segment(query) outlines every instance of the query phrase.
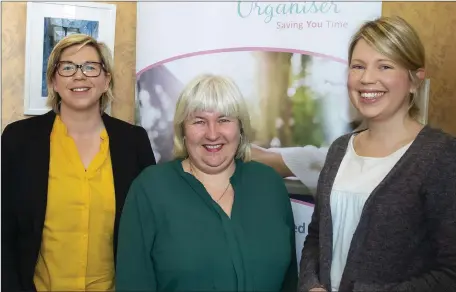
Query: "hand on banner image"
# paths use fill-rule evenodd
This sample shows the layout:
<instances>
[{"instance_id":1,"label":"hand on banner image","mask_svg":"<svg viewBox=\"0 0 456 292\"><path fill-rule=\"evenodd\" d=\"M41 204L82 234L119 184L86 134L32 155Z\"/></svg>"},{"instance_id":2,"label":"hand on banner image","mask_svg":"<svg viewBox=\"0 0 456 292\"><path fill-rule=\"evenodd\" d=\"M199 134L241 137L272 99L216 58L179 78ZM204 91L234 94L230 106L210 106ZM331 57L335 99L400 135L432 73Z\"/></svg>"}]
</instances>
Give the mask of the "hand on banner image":
<instances>
[{"instance_id":1,"label":"hand on banner image","mask_svg":"<svg viewBox=\"0 0 456 292\"><path fill-rule=\"evenodd\" d=\"M328 147L318 147L311 145L300 147L268 148L268 149L252 144L252 159L273 167L282 177L295 177L301 181L312 193L315 193L320 172L323 167L326 158Z\"/></svg>"}]
</instances>

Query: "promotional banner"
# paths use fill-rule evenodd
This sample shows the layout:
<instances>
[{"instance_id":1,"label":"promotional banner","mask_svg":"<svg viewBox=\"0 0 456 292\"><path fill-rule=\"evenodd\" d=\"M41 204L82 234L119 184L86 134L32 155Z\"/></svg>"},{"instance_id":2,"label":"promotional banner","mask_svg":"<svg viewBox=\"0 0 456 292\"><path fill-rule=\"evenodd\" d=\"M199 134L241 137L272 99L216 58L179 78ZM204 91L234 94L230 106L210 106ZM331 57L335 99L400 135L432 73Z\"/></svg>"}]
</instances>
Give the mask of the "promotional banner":
<instances>
[{"instance_id":1,"label":"promotional banner","mask_svg":"<svg viewBox=\"0 0 456 292\"><path fill-rule=\"evenodd\" d=\"M351 125L358 117L350 104L346 87L348 46L351 36L365 21L375 19L381 15L381 2L237 2L137 2L137 122L147 130L158 163L172 160L173 136L172 124L176 101L183 87L196 76L204 73L221 74L232 78L240 88L248 104L254 131L253 143L258 147L283 152L284 161L303 184L311 190L315 189L319 172L325 159L327 147L338 137L352 130ZM295 219L298 262L313 208L313 204L292 200Z\"/></svg>"}]
</instances>

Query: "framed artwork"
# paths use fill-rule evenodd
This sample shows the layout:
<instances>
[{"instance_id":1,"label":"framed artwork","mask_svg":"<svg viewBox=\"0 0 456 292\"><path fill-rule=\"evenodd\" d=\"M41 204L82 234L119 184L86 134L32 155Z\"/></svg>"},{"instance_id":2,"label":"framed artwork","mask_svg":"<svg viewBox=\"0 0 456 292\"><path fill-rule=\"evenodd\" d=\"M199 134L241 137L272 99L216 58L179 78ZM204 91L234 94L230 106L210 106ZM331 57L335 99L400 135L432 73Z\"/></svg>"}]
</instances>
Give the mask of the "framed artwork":
<instances>
[{"instance_id":1,"label":"framed artwork","mask_svg":"<svg viewBox=\"0 0 456 292\"><path fill-rule=\"evenodd\" d=\"M114 55L115 32L116 16L116 5L112 4L83 2L27 2L26 52L25 61L24 107L24 115L38 115L46 113L51 109L46 106L47 93L46 72L49 55L56 44L63 38L72 34L80 33L89 35L106 44Z\"/></svg>"}]
</instances>

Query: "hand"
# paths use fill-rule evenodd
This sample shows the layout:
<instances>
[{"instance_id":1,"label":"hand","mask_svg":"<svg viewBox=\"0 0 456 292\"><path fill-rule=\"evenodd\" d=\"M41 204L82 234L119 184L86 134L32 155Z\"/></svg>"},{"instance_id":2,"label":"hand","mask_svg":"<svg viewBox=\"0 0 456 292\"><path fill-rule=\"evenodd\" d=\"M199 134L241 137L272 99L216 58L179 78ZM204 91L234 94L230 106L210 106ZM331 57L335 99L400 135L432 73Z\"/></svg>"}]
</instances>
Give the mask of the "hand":
<instances>
[{"instance_id":1,"label":"hand","mask_svg":"<svg viewBox=\"0 0 456 292\"><path fill-rule=\"evenodd\" d=\"M319 287L317 288L313 288L308 291L310 292L327 292L326 289Z\"/></svg>"}]
</instances>

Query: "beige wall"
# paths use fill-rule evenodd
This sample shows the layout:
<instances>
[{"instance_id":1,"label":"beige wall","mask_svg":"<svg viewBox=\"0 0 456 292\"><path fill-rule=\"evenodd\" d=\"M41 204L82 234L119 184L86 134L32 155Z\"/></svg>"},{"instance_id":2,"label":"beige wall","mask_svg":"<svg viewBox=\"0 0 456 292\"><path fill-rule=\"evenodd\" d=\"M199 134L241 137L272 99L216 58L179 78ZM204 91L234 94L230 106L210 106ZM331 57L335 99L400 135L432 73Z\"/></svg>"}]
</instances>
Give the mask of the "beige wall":
<instances>
[{"instance_id":1,"label":"beige wall","mask_svg":"<svg viewBox=\"0 0 456 292\"><path fill-rule=\"evenodd\" d=\"M448 132L456 136L456 80L454 72L456 65L456 30L452 29L456 26L456 2L383 2L383 15L397 15L401 16L413 25L418 32L425 46L427 59L426 66L428 76L431 80L429 115L429 123L434 126L439 127Z\"/></svg>"},{"instance_id":2,"label":"beige wall","mask_svg":"<svg viewBox=\"0 0 456 292\"><path fill-rule=\"evenodd\" d=\"M23 102L25 59L26 11L26 2L2 2L2 115L2 131L7 124L26 117L23 114ZM114 92L116 99L112 107L112 115L123 120L130 122L134 122L134 102L136 51L136 2L111 2L117 5L116 22L116 31L114 53L114 63L115 69L114 74L116 81Z\"/></svg>"},{"instance_id":3,"label":"beige wall","mask_svg":"<svg viewBox=\"0 0 456 292\"><path fill-rule=\"evenodd\" d=\"M417 29L425 45L427 52L427 71L431 81L431 92L429 114L429 121L431 125L442 128L456 136L456 85L453 70L456 66L456 32L453 28L456 23L456 17L453 12L456 11L456 2L383 2L383 15L390 15L396 14L403 17ZM7 123L24 118L23 113L24 70L26 18L26 2L2 2L2 130ZM136 2L114 2L117 6L115 54L115 75L117 83L114 92L116 99L113 105L112 112L114 116L133 123L134 117L135 54L136 46Z\"/></svg>"}]
</instances>

